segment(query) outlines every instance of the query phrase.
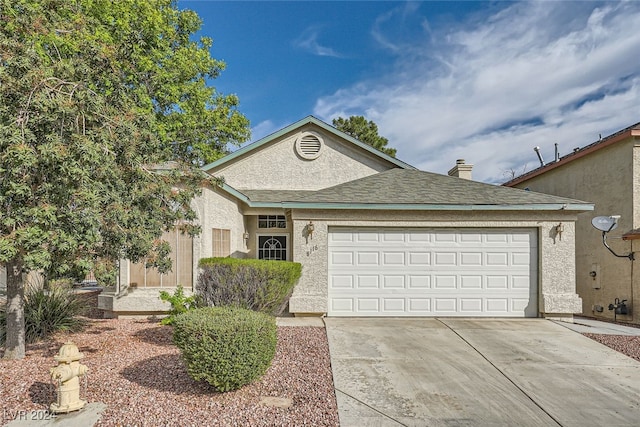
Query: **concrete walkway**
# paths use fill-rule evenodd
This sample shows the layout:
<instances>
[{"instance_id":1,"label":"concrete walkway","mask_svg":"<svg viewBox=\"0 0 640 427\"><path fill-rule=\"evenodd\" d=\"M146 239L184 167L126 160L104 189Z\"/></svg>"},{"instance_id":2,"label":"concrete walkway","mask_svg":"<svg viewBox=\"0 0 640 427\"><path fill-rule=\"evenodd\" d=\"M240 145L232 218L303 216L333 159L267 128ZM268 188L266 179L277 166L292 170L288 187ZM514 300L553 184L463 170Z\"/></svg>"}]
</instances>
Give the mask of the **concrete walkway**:
<instances>
[{"instance_id":1,"label":"concrete walkway","mask_svg":"<svg viewBox=\"0 0 640 427\"><path fill-rule=\"evenodd\" d=\"M351 319L327 318L326 323L341 426L577 426L625 426L638 425L640 418L640 363L560 325L544 319Z\"/></svg>"},{"instance_id":2,"label":"concrete walkway","mask_svg":"<svg viewBox=\"0 0 640 427\"><path fill-rule=\"evenodd\" d=\"M560 321L555 322L560 325L577 332L584 333L615 335L640 336L640 328L632 326L627 326L609 322L599 321L594 319L578 317L575 317L572 323Z\"/></svg>"}]
</instances>

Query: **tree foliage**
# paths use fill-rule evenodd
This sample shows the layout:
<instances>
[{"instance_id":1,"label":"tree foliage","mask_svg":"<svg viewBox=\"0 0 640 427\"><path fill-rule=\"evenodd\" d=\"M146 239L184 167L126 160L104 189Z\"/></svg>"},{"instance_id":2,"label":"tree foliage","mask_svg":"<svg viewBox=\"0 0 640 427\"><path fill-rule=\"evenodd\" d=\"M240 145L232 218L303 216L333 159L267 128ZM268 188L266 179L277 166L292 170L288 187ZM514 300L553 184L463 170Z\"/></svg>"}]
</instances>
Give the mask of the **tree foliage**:
<instances>
[{"instance_id":1,"label":"tree foliage","mask_svg":"<svg viewBox=\"0 0 640 427\"><path fill-rule=\"evenodd\" d=\"M139 259L158 248L166 255L166 244L160 241L161 233L177 224L187 233L198 233L191 200L210 179L197 167L220 156L228 143L239 143L249 138L248 120L237 111L238 98L217 93L207 82L221 73L225 64L209 56L210 39L191 40L202 23L194 11L179 11L172 0L0 0L0 235L0 262L6 265L8 274L7 341L5 357L20 357L24 354L22 308L23 272L37 269L54 276L91 269L96 259Z\"/></svg>"},{"instance_id":2,"label":"tree foliage","mask_svg":"<svg viewBox=\"0 0 640 427\"><path fill-rule=\"evenodd\" d=\"M367 144L392 157L395 157L397 149L387 147L388 139L379 135L377 125L372 121L367 121L365 117L361 116L352 116L347 119L340 117L333 119L333 126L339 130L349 135L362 142Z\"/></svg>"}]
</instances>

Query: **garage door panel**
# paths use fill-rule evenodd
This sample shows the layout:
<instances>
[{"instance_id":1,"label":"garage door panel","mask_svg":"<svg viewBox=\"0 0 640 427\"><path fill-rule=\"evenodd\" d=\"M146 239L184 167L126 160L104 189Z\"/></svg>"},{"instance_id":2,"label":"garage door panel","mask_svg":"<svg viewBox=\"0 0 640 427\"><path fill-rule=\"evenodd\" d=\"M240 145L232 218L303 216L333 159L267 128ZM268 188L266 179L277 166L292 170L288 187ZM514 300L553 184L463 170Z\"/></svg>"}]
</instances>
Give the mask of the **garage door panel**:
<instances>
[{"instance_id":1,"label":"garage door panel","mask_svg":"<svg viewBox=\"0 0 640 427\"><path fill-rule=\"evenodd\" d=\"M469 266L481 266L482 264L483 257L481 252L460 252L460 267Z\"/></svg>"},{"instance_id":2,"label":"garage door panel","mask_svg":"<svg viewBox=\"0 0 640 427\"><path fill-rule=\"evenodd\" d=\"M409 275L408 288L413 289L426 289L431 287L431 276L427 275Z\"/></svg>"},{"instance_id":3,"label":"garage door panel","mask_svg":"<svg viewBox=\"0 0 640 427\"><path fill-rule=\"evenodd\" d=\"M514 276L511 276L512 289L517 289L528 290L530 285L530 280L528 275L517 276L513 275Z\"/></svg>"},{"instance_id":4,"label":"garage door panel","mask_svg":"<svg viewBox=\"0 0 640 427\"><path fill-rule=\"evenodd\" d=\"M357 275L357 289L379 289L379 275Z\"/></svg>"},{"instance_id":5,"label":"garage door panel","mask_svg":"<svg viewBox=\"0 0 640 427\"><path fill-rule=\"evenodd\" d=\"M424 232L420 231L417 231L409 233L408 234L407 242L412 243L418 242L419 243L431 242L432 240L432 234L428 232L424 231Z\"/></svg>"},{"instance_id":6,"label":"garage door panel","mask_svg":"<svg viewBox=\"0 0 640 427\"><path fill-rule=\"evenodd\" d=\"M453 266L457 265L457 253L453 252L434 252L434 261L433 266Z\"/></svg>"},{"instance_id":7,"label":"garage door panel","mask_svg":"<svg viewBox=\"0 0 640 427\"><path fill-rule=\"evenodd\" d=\"M434 232L433 236L433 240L436 244L449 243L453 243L457 242L456 235L455 233L445 232Z\"/></svg>"},{"instance_id":8,"label":"garage door panel","mask_svg":"<svg viewBox=\"0 0 640 427\"><path fill-rule=\"evenodd\" d=\"M511 256L511 265L516 266L528 266L530 265L531 257L529 253L512 253Z\"/></svg>"},{"instance_id":9,"label":"garage door panel","mask_svg":"<svg viewBox=\"0 0 640 427\"><path fill-rule=\"evenodd\" d=\"M502 233L486 233L485 236L485 241L488 243L497 243L504 244L509 242L509 238L506 234Z\"/></svg>"},{"instance_id":10,"label":"garage door panel","mask_svg":"<svg viewBox=\"0 0 640 427\"><path fill-rule=\"evenodd\" d=\"M380 238L380 236L378 232L363 232L361 233L357 233L354 240L357 242L369 243L378 242Z\"/></svg>"},{"instance_id":11,"label":"garage door panel","mask_svg":"<svg viewBox=\"0 0 640 427\"><path fill-rule=\"evenodd\" d=\"M431 264L431 254L428 252L422 252L409 252L408 257L408 266L427 266Z\"/></svg>"},{"instance_id":12,"label":"garage door panel","mask_svg":"<svg viewBox=\"0 0 640 427\"><path fill-rule=\"evenodd\" d=\"M431 314L431 298L408 298L408 309L407 311L413 315L418 314Z\"/></svg>"},{"instance_id":13,"label":"garage door panel","mask_svg":"<svg viewBox=\"0 0 640 427\"><path fill-rule=\"evenodd\" d=\"M380 233L381 238L380 240L385 243L401 243L405 242L405 233L403 232L387 232L385 233Z\"/></svg>"},{"instance_id":14,"label":"garage door panel","mask_svg":"<svg viewBox=\"0 0 640 427\"><path fill-rule=\"evenodd\" d=\"M483 298L477 297L479 298L460 298L460 312L466 314L470 315L474 314L476 315L482 313L483 302Z\"/></svg>"},{"instance_id":15,"label":"garage door panel","mask_svg":"<svg viewBox=\"0 0 640 427\"><path fill-rule=\"evenodd\" d=\"M433 289L456 289L456 276L437 275L433 277Z\"/></svg>"},{"instance_id":16,"label":"garage door panel","mask_svg":"<svg viewBox=\"0 0 640 427\"><path fill-rule=\"evenodd\" d=\"M385 298L383 301L383 311L387 313L403 313L405 310L405 298Z\"/></svg>"},{"instance_id":17,"label":"garage door panel","mask_svg":"<svg viewBox=\"0 0 640 427\"><path fill-rule=\"evenodd\" d=\"M457 312L457 300L454 298L434 298L434 308L435 314L446 314L448 313L453 314Z\"/></svg>"},{"instance_id":18,"label":"garage door panel","mask_svg":"<svg viewBox=\"0 0 640 427\"><path fill-rule=\"evenodd\" d=\"M508 289L509 285L509 276L507 275L496 276L497 275L486 276L486 289ZM527 287L528 285L528 277L527 279Z\"/></svg>"},{"instance_id":19,"label":"garage door panel","mask_svg":"<svg viewBox=\"0 0 640 427\"><path fill-rule=\"evenodd\" d=\"M353 275L332 275L330 278L330 288L337 289L353 289Z\"/></svg>"},{"instance_id":20,"label":"garage door panel","mask_svg":"<svg viewBox=\"0 0 640 427\"><path fill-rule=\"evenodd\" d=\"M330 306L333 312L337 314L349 314L354 312L354 303L353 305L354 300L351 298L333 298L330 302Z\"/></svg>"},{"instance_id":21,"label":"garage door panel","mask_svg":"<svg viewBox=\"0 0 640 427\"><path fill-rule=\"evenodd\" d=\"M344 231L332 231L329 235L328 240L330 244L341 243L349 243L353 242L356 233Z\"/></svg>"},{"instance_id":22,"label":"garage door panel","mask_svg":"<svg viewBox=\"0 0 640 427\"><path fill-rule=\"evenodd\" d=\"M483 235L480 233L466 233L460 235L460 242L469 244L470 243L482 243L483 239Z\"/></svg>"},{"instance_id":23,"label":"garage door panel","mask_svg":"<svg viewBox=\"0 0 640 427\"><path fill-rule=\"evenodd\" d=\"M383 266L405 266L405 260L406 256L405 252L383 252L382 255Z\"/></svg>"},{"instance_id":24,"label":"garage door panel","mask_svg":"<svg viewBox=\"0 0 640 427\"><path fill-rule=\"evenodd\" d=\"M330 262L332 265L353 266L354 262L353 252L349 251L350 252L334 251L331 254Z\"/></svg>"},{"instance_id":25,"label":"garage door panel","mask_svg":"<svg viewBox=\"0 0 640 427\"><path fill-rule=\"evenodd\" d=\"M486 312L505 313L509 313L509 302L508 298L487 298L485 301Z\"/></svg>"},{"instance_id":26,"label":"garage door panel","mask_svg":"<svg viewBox=\"0 0 640 427\"><path fill-rule=\"evenodd\" d=\"M383 289L405 289L405 276L395 276L383 275Z\"/></svg>"},{"instance_id":27,"label":"garage door panel","mask_svg":"<svg viewBox=\"0 0 640 427\"><path fill-rule=\"evenodd\" d=\"M380 262L380 257L378 252L356 252L357 266L378 266Z\"/></svg>"},{"instance_id":28,"label":"garage door panel","mask_svg":"<svg viewBox=\"0 0 640 427\"><path fill-rule=\"evenodd\" d=\"M530 234L526 233L521 233L517 234L512 234L510 237L512 245L513 244L517 243L521 243L523 244L518 246L528 247L531 246L531 247L535 247L535 239L532 239Z\"/></svg>"},{"instance_id":29,"label":"garage door panel","mask_svg":"<svg viewBox=\"0 0 640 427\"><path fill-rule=\"evenodd\" d=\"M485 264L491 267L500 266L505 267L509 266L509 254L505 252L491 252L485 254Z\"/></svg>"},{"instance_id":30,"label":"garage door panel","mask_svg":"<svg viewBox=\"0 0 640 427\"><path fill-rule=\"evenodd\" d=\"M376 314L380 312L379 298L357 298L357 308L360 313L371 313Z\"/></svg>"},{"instance_id":31,"label":"garage door panel","mask_svg":"<svg viewBox=\"0 0 640 427\"><path fill-rule=\"evenodd\" d=\"M461 289L483 289L483 278L481 275L469 276L465 275L461 275L459 280Z\"/></svg>"},{"instance_id":32,"label":"garage door panel","mask_svg":"<svg viewBox=\"0 0 640 427\"><path fill-rule=\"evenodd\" d=\"M532 229L492 230L364 229L339 230L337 234L330 228L329 249L329 315L336 316L499 316L520 317L537 315L537 267L536 232Z\"/></svg>"}]
</instances>

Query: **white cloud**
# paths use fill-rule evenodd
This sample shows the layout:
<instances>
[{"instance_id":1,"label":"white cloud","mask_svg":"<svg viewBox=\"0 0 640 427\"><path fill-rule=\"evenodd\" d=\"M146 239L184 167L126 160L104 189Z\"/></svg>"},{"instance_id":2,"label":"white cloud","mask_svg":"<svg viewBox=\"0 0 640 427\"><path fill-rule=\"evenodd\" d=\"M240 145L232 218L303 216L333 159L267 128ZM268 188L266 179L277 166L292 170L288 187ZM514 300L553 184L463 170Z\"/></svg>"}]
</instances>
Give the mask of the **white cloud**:
<instances>
[{"instance_id":1,"label":"white cloud","mask_svg":"<svg viewBox=\"0 0 640 427\"><path fill-rule=\"evenodd\" d=\"M474 164L474 179L490 182L504 182L504 171L512 169L521 172L525 166L529 170L539 165L532 147L539 145L548 161L553 158L553 144L557 141L562 154L595 141L600 133L604 136L640 121L640 62L637 57L640 47L640 32L634 30L640 20L640 3L632 2L595 4L587 2L534 2L510 4L489 16L474 16L455 27L439 28L431 24L423 26L428 33L419 44L394 51L397 59L393 73L347 87L317 101L314 114L328 121L337 116L364 115L378 124L380 131L398 151L398 156L423 169L444 173L461 157ZM407 42L406 38L398 43L382 34L382 24L390 19L391 13L378 19L374 27L375 38L387 50Z\"/></svg>"},{"instance_id":2,"label":"white cloud","mask_svg":"<svg viewBox=\"0 0 640 427\"><path fill-rule=\"evenodd\" d=\"M321 45L318 40L321 28L318 26L311 26L304 30L300 36L293 41L293 45L298 48L308 51L318 56L341 57L341 55L332 48Z\"/></svg>"},{"instance_id":3,"label":"white cloud","mask_svg":"<svg viewBox=\"0 0 640 427\"><path fill-rule=\"evenodd\" d=\"M256 141L265 137L281 129L287 125L278 125L274 123L270 120L266 120L259 123L251 128L252 141Z\"/></svg>"}]
</instances>

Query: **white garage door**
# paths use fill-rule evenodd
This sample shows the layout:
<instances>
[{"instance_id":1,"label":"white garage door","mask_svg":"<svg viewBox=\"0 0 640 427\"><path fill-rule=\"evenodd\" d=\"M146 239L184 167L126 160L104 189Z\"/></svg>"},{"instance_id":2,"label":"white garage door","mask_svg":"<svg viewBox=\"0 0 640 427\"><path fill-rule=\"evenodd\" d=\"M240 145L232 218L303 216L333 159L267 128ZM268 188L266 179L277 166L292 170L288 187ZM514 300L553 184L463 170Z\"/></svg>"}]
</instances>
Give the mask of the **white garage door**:
<instances>
[{"instance_id":1,"label":"white garage door","mask_svg":"<svg viewBox=\"0 0 640 427\"><path fill-rule=\"evenodd\" d=\"M537 241L535 229L405 229L329 228L329 316L468 316L537 317Z\"/></svg>"}]
</instances>

